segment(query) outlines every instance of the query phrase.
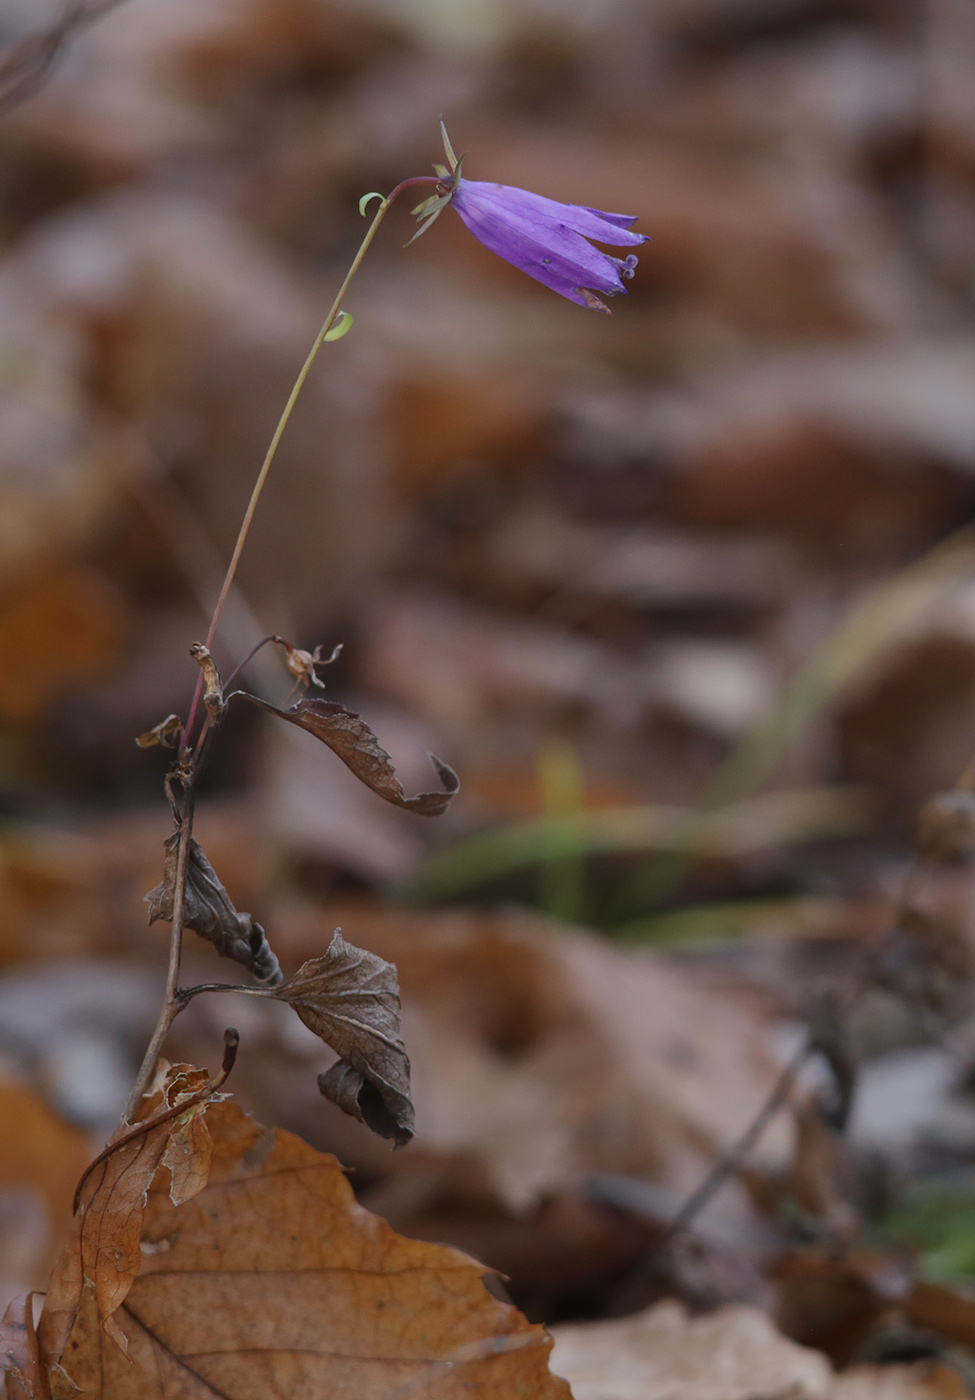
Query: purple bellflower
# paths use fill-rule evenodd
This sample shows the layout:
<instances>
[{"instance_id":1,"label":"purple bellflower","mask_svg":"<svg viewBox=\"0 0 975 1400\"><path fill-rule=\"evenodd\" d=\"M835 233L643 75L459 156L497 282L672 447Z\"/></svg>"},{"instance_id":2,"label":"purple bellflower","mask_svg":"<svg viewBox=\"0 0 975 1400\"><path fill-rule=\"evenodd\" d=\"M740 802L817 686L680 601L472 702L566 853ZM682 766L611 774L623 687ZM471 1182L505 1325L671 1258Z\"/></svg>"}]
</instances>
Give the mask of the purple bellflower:
<instances>
[{"instance_id":1,"label":"purple bellflower","mask_svg":"<svg viewBox=\"0 0 975 1400\"><path fill-rule=\"evenodd\" d=\"M437 195L425 200L413 212L424 220L413 239L423 233L450 203L468 229L486 248L566 298L584 306L610 314L601 297L627 293L622 280L632 278L638 259L634 253L618 259L593 247L589 239L615 246L634 246L648 241L646 236L628 231L636 217L600 211L589 207L561 203L516 187L466 180L460 175L464 157L456 158L442 122L441 127L449 168L439 165L434 167L441 179Z\"/></svg>"}]
</instances>

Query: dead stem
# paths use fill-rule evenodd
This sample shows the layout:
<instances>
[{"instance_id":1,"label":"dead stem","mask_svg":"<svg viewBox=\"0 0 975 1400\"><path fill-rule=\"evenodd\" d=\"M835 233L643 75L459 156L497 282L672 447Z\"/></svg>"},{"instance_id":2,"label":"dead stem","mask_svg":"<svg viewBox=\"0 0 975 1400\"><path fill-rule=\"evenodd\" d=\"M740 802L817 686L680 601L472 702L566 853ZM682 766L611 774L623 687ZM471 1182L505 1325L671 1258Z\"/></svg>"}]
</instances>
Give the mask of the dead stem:
<instances>
[{"instance_id":1,"label":"dead stem","mask_svg":"<svg viewBox=\"0 0 975 1400\"><path fill-rule=\"evenodd\" d=\"M195 797L191 780L185 788L179 829L180 837L174 891L169 961L164 1002L153 1034L123 1114L123 1122L131 1122L154 1071L164 1040L175 1018L187 1004L180 996L178 987L183 935L186 881L195 804Z\"/></svg>"}]
</instances>

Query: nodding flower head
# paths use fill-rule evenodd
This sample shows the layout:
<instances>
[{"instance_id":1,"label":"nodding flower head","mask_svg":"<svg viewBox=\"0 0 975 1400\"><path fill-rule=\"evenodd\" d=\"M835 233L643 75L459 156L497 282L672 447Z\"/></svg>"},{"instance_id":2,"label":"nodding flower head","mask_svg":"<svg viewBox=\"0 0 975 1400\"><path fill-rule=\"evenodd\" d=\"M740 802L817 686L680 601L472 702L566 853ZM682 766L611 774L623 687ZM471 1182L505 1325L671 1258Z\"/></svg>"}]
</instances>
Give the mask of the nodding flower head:
<instances>
[{"instance_id":1,"label":"nodding flower head","mask_svg":"<svg viewBox=\"0 0 975 1400\"><path fill-rule=\"evenodd\" d=\"M441 127L449 167L434 166L441 179L436 194L413 210L423 220L414 238L421 235L450 203L471 233L489 250L571 301L609 314L601 297L627 292L622 281L632 278L638 260L634 253L618 259L593 247L590 240L617 246L635 246L648 241L646 236L628 231L637 217L605 212L584 206L563 204L515 187L467 180L460 175L464 157L456 158L442 122Z\"/></svg>"}]
</instances>

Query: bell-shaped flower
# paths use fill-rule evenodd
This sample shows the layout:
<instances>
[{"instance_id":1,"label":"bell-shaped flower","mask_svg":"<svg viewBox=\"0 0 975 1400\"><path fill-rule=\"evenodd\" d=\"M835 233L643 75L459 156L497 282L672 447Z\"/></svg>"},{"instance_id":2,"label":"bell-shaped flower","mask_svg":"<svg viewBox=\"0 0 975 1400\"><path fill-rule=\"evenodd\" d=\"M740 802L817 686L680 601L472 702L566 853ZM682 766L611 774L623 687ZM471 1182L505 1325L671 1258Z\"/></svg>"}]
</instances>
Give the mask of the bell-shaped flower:
<instances>
[{"instance_id":1,"label":"bell-shaped flower","mask_svg":"<svg viewBox=\"0 0 975 1400\"><path fill-rule=\"evenodd\" d=\"M629 231L637 216L609 213L585 206L564 204L516 187L465 180L460 173L464 157L456 158L441 122L449 168L435 167L443 179L437 194L414 210L425 219L415 238L426 229L449 203L470 231L488 249L563 296L582 305L609 313L601 297L627 292L622 281L632 278L638 260L634 253L619 259L592 246L593 241L616 246L637 246L648 240L645 236Z\"/></svg>"}]
</instances>

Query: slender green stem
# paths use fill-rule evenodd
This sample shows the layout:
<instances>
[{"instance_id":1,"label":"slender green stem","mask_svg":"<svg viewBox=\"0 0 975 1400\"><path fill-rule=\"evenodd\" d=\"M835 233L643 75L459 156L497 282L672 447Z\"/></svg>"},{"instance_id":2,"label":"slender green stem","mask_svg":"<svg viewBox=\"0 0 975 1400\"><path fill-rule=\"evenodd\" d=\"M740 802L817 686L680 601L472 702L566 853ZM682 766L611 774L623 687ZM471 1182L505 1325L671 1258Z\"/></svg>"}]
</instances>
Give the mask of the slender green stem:
<instances>
[{"instance_id":1,"label":"slender green stem","mask_svg":"<svg viewBox=\"0 0 975 1400\"><path fill-rule=\"evenodd\" d=\"M335 323L347 291L389 208L400 193L408 187L440 183L440 176L406 179L383 199L334 299L331 307L295 381L273 434L248 502L228 568L210 621L205 644L208 648L212 646L222 612L231 588L257 506L280 442L297 400L322 345ZM181 748L185 749L190 739L203 690L202 672L198 679L188 719L181 741Z\"/></svg>"}]
</instances>

